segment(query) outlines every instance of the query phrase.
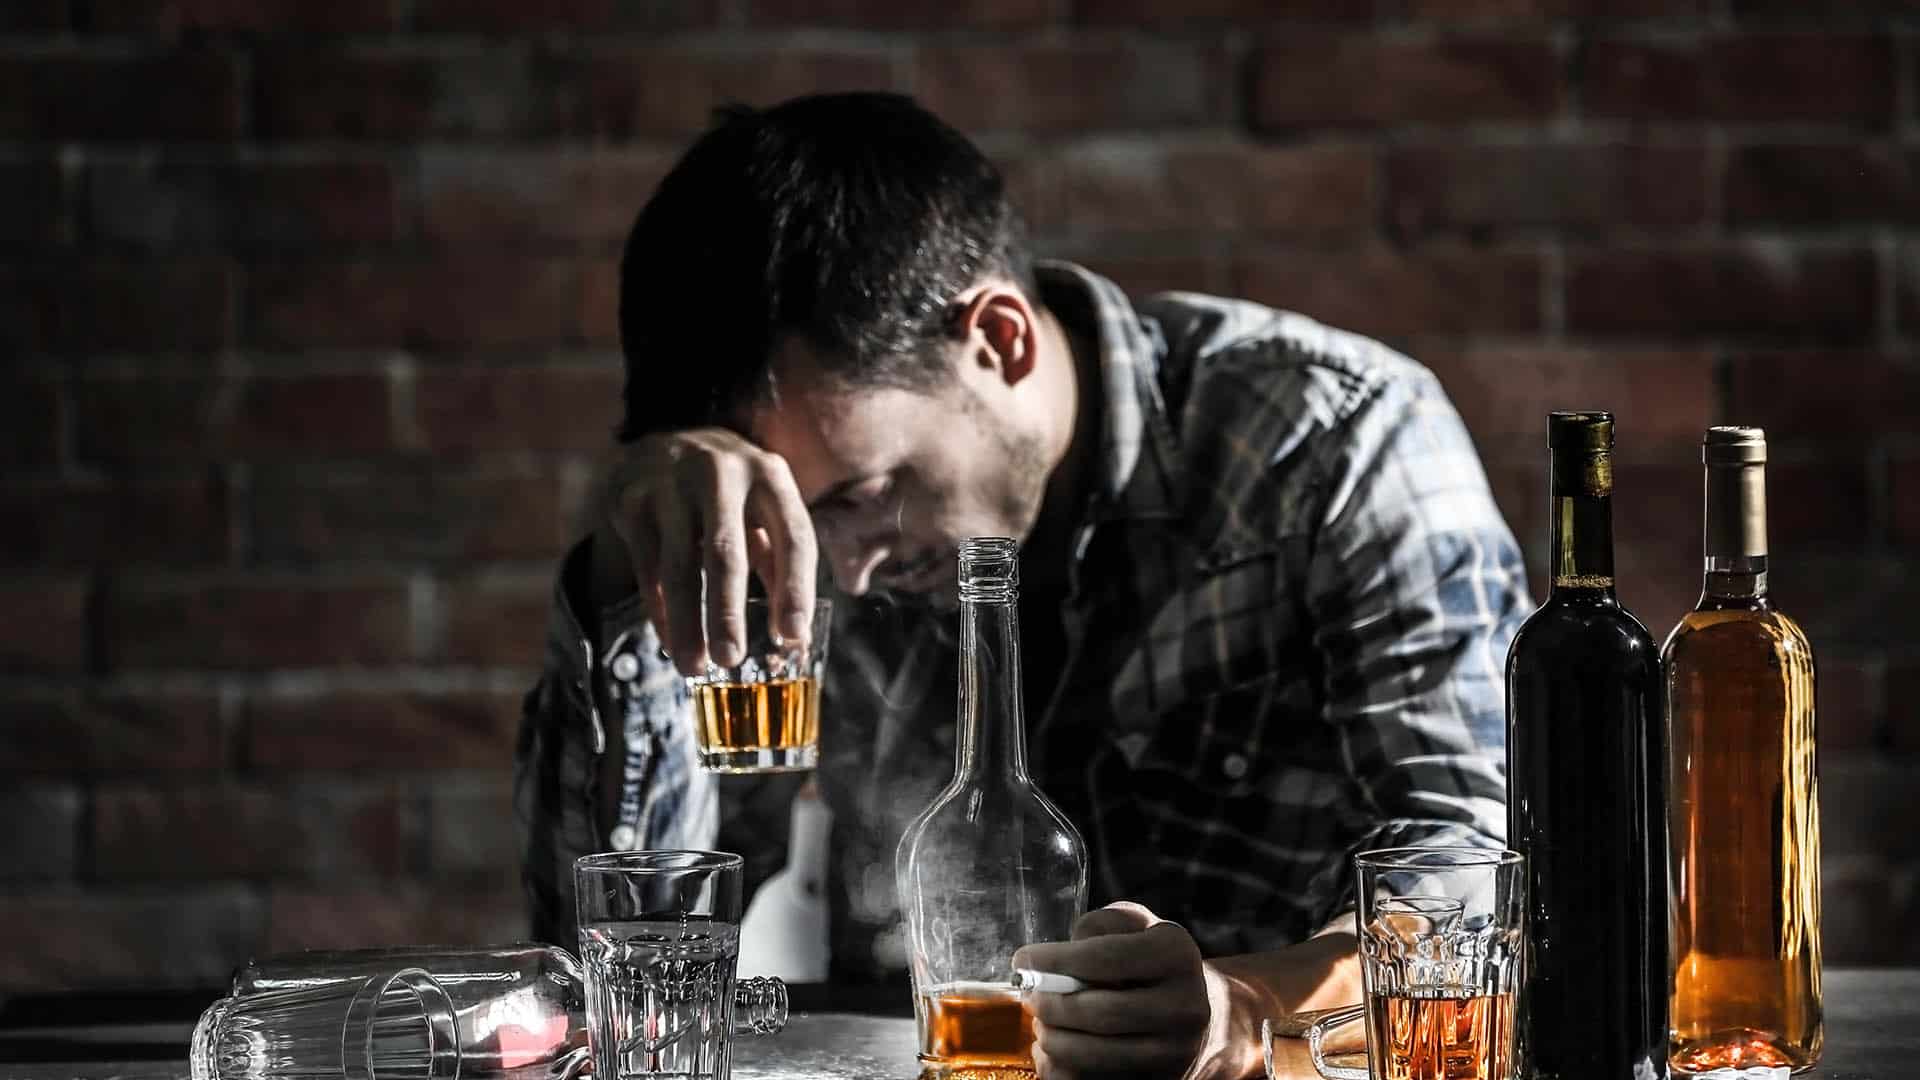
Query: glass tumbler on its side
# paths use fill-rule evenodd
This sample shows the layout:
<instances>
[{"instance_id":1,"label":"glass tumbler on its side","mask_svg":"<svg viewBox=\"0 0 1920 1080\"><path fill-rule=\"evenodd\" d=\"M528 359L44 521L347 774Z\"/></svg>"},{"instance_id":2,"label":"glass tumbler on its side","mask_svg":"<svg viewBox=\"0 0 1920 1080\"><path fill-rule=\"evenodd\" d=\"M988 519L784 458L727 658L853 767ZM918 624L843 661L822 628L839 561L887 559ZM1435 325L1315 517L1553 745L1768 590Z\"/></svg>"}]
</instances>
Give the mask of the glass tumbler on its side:
<instances>
[{"instance_id":1,"label":"glass tumbler on its side","mask_svg":"<svg viewBox=\"0 0 1920 1080\"><path fill-rule=\"evenodd\" d=\"M620 1080L672 1077L676 1080L729 1080L732 1037L736 1030L769 1035L781 1030L786 1020L786 986L776 978L749 980L744 995L736 979L743 886L742 858L730 853L702 851L636 851L584 856L574 863L581 960L586 976L588 1027L596 1076Z\"/></svg>"},{"instance_id":2,"label":"glass tumbler on its side","mask_svg":"<svg viewBox=\"0 0 1920 1080\"><path fill-rule=\"evenodd\" d=\"M401 968L363 978L226 998L208 1008L197 1024L190 1043L189 1064L191 1080L460 1080L461 1060L454 1005L436 979L419 968Z\"/></svg>"},{"instance_id":3,"label":"glass tumbler on its side","mask_svg":"<svg viewBox=\"0 0 1920 1080\"><path fill-rule=\"evenodd\" d=\"M818 760L821 689L828 649L832 606L827 598L817 598L807 643L785 642L772 629L769 604L762 598L749 598L745 604L746 635L744 659L729 668L711 664L703 674L688 678L700 766L710 771L729 773L787 772L814 768Z\"/></svg>"}]
</instances>

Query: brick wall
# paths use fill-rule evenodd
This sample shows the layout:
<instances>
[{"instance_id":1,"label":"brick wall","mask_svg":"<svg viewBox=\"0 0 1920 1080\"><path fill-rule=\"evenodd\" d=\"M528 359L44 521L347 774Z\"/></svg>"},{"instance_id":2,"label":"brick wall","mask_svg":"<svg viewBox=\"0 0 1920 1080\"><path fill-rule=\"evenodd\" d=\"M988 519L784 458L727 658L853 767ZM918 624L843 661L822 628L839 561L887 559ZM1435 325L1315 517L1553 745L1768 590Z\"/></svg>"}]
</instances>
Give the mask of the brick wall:
<instances>
[{"instance_id":1,"label":"brick wall","mask_svg":"<svg viewBox=\"0 0 1920 1080\"><path fill-rule=\"evenodd\" d=\"M1620 560L1627 600L1659 634L1691 603L1697 566L1698 432L1718 420L1770 429L1777 591L1821 647L1828 945L1841 962L1920 961L1920 938L1875 932L1920 917L1920 843L1902 818L1920 751L1920 579L1906 571L1920 541L1920 199L1915 55L1920 6L1895 0L788 0L20 0L0 8L0 631L0 987L214 979L255 948L513 937L521 926L506 786L516 705L537 658L546 582L615 411L614 268L622 232L654 181L716 102L848 87L907 88L974 134L1006 165L1047 251L1082 258L1135 287L1181 286L1247 294L1402 343L1440 372L1475 432L1508 513L1538 562L1543 542L1542 412L1552 406L1611 407L1620 413Z\"/></svg>"}]
</instances>

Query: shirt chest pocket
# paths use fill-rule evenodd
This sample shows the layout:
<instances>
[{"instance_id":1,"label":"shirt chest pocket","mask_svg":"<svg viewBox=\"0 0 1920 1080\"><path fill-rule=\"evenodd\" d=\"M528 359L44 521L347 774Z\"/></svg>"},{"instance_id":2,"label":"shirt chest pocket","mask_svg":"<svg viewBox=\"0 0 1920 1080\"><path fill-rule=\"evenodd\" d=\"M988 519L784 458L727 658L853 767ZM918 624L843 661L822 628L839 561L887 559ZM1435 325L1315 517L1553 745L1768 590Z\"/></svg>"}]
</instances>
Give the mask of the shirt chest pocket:
<instances>
[{"instance_id":1,"label":"shirt chest pocket","mask_svg":"<svg viewBox=\"0 0 1920 1080\"><path fill-rule=\"evenodd\" d=\"M1180 581L1160 591L1159 599L1149 601L1145 619L1131 620L1144 628L1113 683L1113 705L1124 727L1159 729L1151 717L1292 667L1297 672L1309 657L1300 640L1297 607L1282 576L1278 554L1270 553L1204 558L1194 563Z\"/></svg>"}]
</instances>

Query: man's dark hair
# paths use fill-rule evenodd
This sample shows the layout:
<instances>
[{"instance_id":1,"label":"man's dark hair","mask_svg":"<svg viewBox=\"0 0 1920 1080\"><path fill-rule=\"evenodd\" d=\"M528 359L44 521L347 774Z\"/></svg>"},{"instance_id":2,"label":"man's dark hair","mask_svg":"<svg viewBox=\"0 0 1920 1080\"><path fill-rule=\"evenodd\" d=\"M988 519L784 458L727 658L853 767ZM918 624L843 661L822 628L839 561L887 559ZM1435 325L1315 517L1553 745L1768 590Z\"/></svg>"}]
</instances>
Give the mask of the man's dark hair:
<instances>
[{"instance_id":1,"label":"man's dark hair","mask_svg":"<svg viewBox=\"0 0 1920 1080\"><path fill-rule=\"evenodd\" d=\"M832 376L853 384L927 389L946 371L931 344L946 336L948 308L958 294L988 274L1003 274L1035 298L1022 222L1008 201L1000 172L964 136L901 94L845 93L798 98L768 109L728 108L672 169L640 212L627 241L621 268L620 327L626 370L621 441L660 431L737 421L744 406L765 398L772 347L787 334L803 335Z\"/></svg>"}]
</instances>

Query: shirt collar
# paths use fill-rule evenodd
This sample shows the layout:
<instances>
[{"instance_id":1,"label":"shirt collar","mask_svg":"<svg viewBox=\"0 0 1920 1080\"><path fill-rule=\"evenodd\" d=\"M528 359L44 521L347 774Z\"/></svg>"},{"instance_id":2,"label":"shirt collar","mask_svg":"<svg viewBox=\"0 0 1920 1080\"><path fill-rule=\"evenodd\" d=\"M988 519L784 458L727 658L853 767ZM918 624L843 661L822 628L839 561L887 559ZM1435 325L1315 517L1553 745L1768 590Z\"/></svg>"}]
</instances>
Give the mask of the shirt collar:
<instances>
[{"instance_id":1,"label":"shirt collar","mask_svg":"<svg viewBox=\"0 0 1920 1080\"><path fill-rule=\"evenodd\" d=\"M1036 274L1043 300L1057 313L1091 331L1097 344L1100 421L1098 483L1089 507L1091 520L1167 517L1174 513L1176 442L1159 386L1159 367L1167 347L1157 322L1138 313L1123 291L1113 281L1068 261L1037 261Z\"/></svg>"}]
</instances>

